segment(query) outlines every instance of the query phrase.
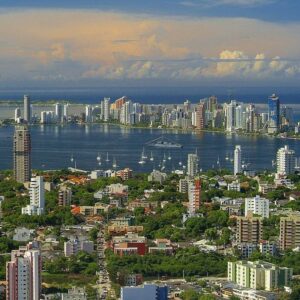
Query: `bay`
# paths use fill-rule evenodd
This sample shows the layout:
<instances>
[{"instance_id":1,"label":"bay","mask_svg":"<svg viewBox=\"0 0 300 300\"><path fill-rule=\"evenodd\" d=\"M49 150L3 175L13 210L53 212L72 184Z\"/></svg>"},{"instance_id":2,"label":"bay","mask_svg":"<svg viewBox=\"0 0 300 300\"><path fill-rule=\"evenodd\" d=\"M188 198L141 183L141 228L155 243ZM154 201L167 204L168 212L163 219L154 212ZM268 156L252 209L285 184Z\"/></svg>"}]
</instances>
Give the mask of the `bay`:
<instances>
[{"instance_id":1,"label":"bay","mask_svg":"<svg viewBox=\"0 0 300 300\"><path fill-rule=\"evenodd\" d=\"M104 124L94 124L92 125L74 125L56 126L52 125L31 127L32 145L32 167L36 169L59 169L74 166L70 159L72 155L76 161L78 168L86 170L105 169L111 169L114 157L119 168L129 167L137 172L150 172L162 162L164 155L166 159L166 171L179 168L180 160L185 166L188 153L193 153L197 150L199 157L199 166L204 170L216 168L218 157L222 168L233 169L233 163L225 157L232 157L235 145L241 145L243 153L243 159L246 163L250 163L250 169L259 170L272 169L272 162L276 157L276 153L279 148L288 145L296 151L296 155L300 157L300 140L286 140L265 136L228 135L222 133L202 132L197 134L193 132L185 132L171 130L128 128ZM14 126L0 127L0 169L12 169L12 138L14 130ZM145 147L146 143L163 135L174 141L183 145L183 149L164 150ZM144 146L146 153L150 158L150 151L153 151L154 162L147 161L143 166L138 163L140 158ZM102 158L102 165L98 166L97 159L98 152ZM109 153L110 162L105 162L107 153ZM171 161L167 157L171 155Z\"/></svg>"}]
</instances>

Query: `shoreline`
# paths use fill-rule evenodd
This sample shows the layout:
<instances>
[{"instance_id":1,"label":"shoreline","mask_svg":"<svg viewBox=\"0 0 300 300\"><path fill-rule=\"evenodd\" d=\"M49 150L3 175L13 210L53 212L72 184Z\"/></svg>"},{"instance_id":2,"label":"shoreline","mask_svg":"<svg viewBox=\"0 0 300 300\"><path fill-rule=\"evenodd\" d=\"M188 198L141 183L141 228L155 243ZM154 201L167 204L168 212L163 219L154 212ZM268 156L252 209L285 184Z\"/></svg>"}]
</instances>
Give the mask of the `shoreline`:
<instances>
[{"instance_id":1,"label":"shoreline","mask_svg":"<svg viewBox=\"0 0 300 300\"><path fill-rule=\"evenodd\" d=\"M70 125L85 126L103 125L112 126L125 129L138 129L153 130L157 130L175 132L175 134L186 134L190 133L193 134L210 133L214 133L226 135L231 135L251 137L265 137L277 139L288 140L296 140L296 141L300 140L300 137L285 137L270 135L262 133L256 133L234 132L227 132L224 130L202 129L202 130L190 128L185 129L179 128L162 128L154 127L134 126L130 126L122 124L114 123L106 122L108 123L78 123L56 124L31 124L30 126L38 127L39 126L55 126L62 127ZM10 126L14 127L20 124L8 124L6 125L0 125L0 127L10 127Z\"/></svg>"}]
</instances>

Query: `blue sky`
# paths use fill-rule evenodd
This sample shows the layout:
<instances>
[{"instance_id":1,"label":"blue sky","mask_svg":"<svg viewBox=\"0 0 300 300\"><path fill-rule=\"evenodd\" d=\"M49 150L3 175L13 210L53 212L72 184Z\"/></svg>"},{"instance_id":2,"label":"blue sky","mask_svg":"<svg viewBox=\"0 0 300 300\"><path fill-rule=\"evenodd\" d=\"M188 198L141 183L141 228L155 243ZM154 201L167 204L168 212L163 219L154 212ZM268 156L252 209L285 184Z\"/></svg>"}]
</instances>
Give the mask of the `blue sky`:
<instances>
[{"instance_id":1,"label":"blue sky","mask_svg":"<svg viewBox=\"0 0 300 300\"><path fill-rule=\"evenodd\" d=\"M2 7L17 8L15 7L36 8L46 8L89 9L110 10L131 13L141 13L165 15L177 15L199 17L242 17L259 19L277 22L290 22L299 21L300 17L300 2L296 0L181 0L153 0L149 1L133 0L99 0L55 0L51 1L35 0L3 0L0 5Z\"/></svg>"},{"instance_id":2,"label":"blue sky","mask_svg":"<svg viewBox=\"0 0 300 300\"><path fill-rule=\"evenodd\" d=\"M42 87L53 86L96 86L100 84L145 85L173 85L220 85L225 84L248 85L297 85L300 78L300 1L282 0L156 0L149 1L133 0L98 1L92 0L56 0L50 1L22 0L0 1L0 89L10 86L29 85Z\"/></svg>"}]
</instances>

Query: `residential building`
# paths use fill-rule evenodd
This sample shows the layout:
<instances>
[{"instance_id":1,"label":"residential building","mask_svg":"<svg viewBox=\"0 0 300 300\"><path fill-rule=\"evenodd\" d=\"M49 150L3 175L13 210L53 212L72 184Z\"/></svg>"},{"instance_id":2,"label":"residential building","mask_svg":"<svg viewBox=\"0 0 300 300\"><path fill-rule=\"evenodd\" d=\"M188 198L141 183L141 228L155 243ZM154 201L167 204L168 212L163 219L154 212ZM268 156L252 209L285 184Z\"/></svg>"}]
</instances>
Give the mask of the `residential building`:
<instances>
[{"instance_id":1,"label":"residential building","mask_svg":"<svg viewBox=\"0 0 300 300\"><path fill-rule=\"evenodd\" d=\"M291 283L293 270L291 268L279 267L274 264L268 263L269 262L257 261L253 262L249 261L237 261L235 262L228 262L228 280L233 282L240 286L240 287L249 288L257 290L262 290L271 291L281 287L287 286Z\"/></svg>"},{"instance_id":2,"label":"residential building","mask_svg":"<svg viewBox=\"0 0 300 300\"><path fill-rule=\"evenodd\" d=\"M64 113L63 108L64 108L62 104L60 103L56 103L55 106L55 118L57 123L63 123L64 121Z\"/></svg>"},{"instance_id":3,"label":"residential building","mask_svg":"<svg viewBox=\"0 0 300 300\"><path fill-rule=\"evenodd\" d=\"M255 196L257 197L250 198L246 198L245 201L245 215L246 217L249 213L250 212L256 215L258 215L265 218L269 218L269 200L265 198L261 198L260 196Z\"/></svg>"},{"instance_id":4,"label":"residential building","mask_svg":"<svg viewBox=\"0 0 300 300\"><path fill-rule=\"evenodd\" d=\"M188 196L189 200L189 214L191 215L195 215L198 210L199 210L201 202L201 183L200 179L195 179L194 182L189 184Z\"/></svg>"},{"instance_id":5,"label":"residential building","mask_svg":"<svg viewBox=\"0 0 300 300\"><path fill-rule=\"evenodd\" d=\"M142 300L140 299L147 300L168 300L168 287L166 286L160 286L152 284L144 284L143 286L131 287L122 287L121 290L121 300Z\"/></svg>"},{"instance_id":6,"label":"residential building","mask_svg":"<svg viewBox=\"0 0 300 300\"><path fill-rule=\"evenodd\" d=\"M198 158L197 154L188 154L187 169L187 175L191 177L194 177L198 172Z\"/></svg>"},{"instance_id":7,"label":"residential building","mask_svg":"<svg viewBox=\"0 0 300 300\"><path fill-rule=\"evenodd\" d=\"M252 243L257 244L262 238L263 228L263 224L262 222L263 218L259 217L254 217L251 213L246 217L237 217L236 232L236 239L237 243Z\"/></svg>"},{"instance_id":8,"label":"residential building","mask_svg":"<svg viewBox=\"0 0 300 300\"><path fill-rule=\"evenodd\" d=\"M295 163L296 165L295 156L295 151L288 148L290 147L286 145L285 147L279 149L277 153L277 173L280 175L289 175L294 173L295 171Z\"/></svg>"},{"instance_id":9,"label":"residential building","mask_svg":"<svg viewBox=\"0 0 300 300\"><path fill-rule=\"evenodd\" d=\"M30 199L30 204L23 208L22 209L22 214L35 215L40 215L44 213L45 205L45 193L43 177L41 176L37 176L32 178L31 179L29 191Z\"/></svg>"},{"instance_id":10,"label":"residential building","mask_svg":"<svg viewBox=\"0 0 300 300\"><path fill-rule=\"evenodd\" d=\"M85 240L81 241L77 239L75 239L65 242L64 243L64 253L66 257L73 256L71 255L76 255L79 251L83 251L91 254L92 253L94 252L94 242L92 241Z\"/></svg>"},{"instance_id":11,"label":"residential building","mask_svg":"<svg viewBox=\"0 0 300 300\"><path fill-rule=\"evenodd\" d=\"M25 123L29 124L31 121L31 110L30 97L28 95L24 95L24 114L23 119Z\"/></svg>"},{"instance_id":12,"label":"residential building","mask_svg":"<svg viewBox=\"0 0 300 300\"><path fill-rule=\"evenodd\" d=\"M72 189L69 187L65 186L61 186L58 192L58 205L61 206L69 206L71 204L72 196Z\"/></svg>"},{"instance_id":13,"label":"residential building","mask_svg":"<svg viewBox=\"0 0 300 300\"><path fill-rule=\"evenodd\" d=\"M88 296L86 292L85 288L79 287L72 287L72 289L68 289L68 293L62 293L61 296L61 300L87 300L88 298Z\"/></svg>"},{"instance_id":14,"label":"residential building","mask_svg":"<svg viewBox=\"0 0 300 300\"><path fill-rule=\"evenodd\" d=\"M151 182L159 182L161 184L166 180L167 176L167 174L159 171L157 170L153 170L148 177L148 181Z\"/></svg>"},{"instance_id":15,"label":"residential building","mask_svg":"<svg viewBox=\"0 0 300 300\"><path fill-rule=\"evenodd\" d=\"M279 97L278 97L274 94L268 98L268 121L269 119L268 126L268 132L269 134L273 134L278 133L278 132L280 128L280 102Z\"/></svg>"},{"instance_id":16,"label":"residential building","mask_svg":"<svg viewBox=\"0 0 300 300\"><path fill-rule=\"evenodd\" d=\"M290 215L292 216L285 217L281 217L280 220L280 236L279 240L280 244L280 249L283 251L289 249L293 249L299 247L300 247L300 216L298 215Z\"/></svg>"},{"instance_id":17,"label":"residential building","mask_svg":"<svg viewBox=\"0 0 300 300\"><path fill-rule=\"evenodd\" d=\"M16 123L20 123L21 115L21 111L19 107L17 107L14 112L14 119Z\"/></svg>"},{"instance_id":18,"label":"residential building","mask_svg":"<svg viewBox=\"0 0 300 300\"><path fill-rule=\"evenodd\" d=\"M40 300L41 294L41 272L42 268L41 257L40 251L35 243L30 243L26 246L20 247L19 250L13 250L11 253L11 260L6 263L6 278L7 282L6 297L7 300Z\"/></svg>"},{"instance_id":19,"label":"residential building","mask_svg":"<svg viewBox=\"0 0 300 300\"><path fill-rule=\"evenodd\" d=\"M238 145L235 147L234 156L234 175L236 175L242 173L242 152L241 147L242 146Z\"/></svg>"},{"instance_id":20,"label":"residential building","mask_svg":"<svg viewBox=\"0 0 300 300\"><path fill-rule=\"evenodd\" d=\"M16 126L14 136L13 150L14 172L14 179L18 182L22 183L29 182L31 177L31 138L30 133L27 126Z\"/></svg>"}]
</instances>

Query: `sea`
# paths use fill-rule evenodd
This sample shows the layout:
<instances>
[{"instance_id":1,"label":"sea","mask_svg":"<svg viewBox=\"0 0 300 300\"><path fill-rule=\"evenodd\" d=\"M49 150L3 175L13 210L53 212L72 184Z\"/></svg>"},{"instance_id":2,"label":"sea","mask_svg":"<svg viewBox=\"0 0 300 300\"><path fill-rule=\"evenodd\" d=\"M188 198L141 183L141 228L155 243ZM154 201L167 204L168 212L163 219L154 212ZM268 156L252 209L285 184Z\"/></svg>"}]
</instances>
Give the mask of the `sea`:
<instances>
[{"instance_id":1,"label":"sea","mask_svg":"<svg viewBox=\"0 0 300 300\"><path fill-rule=\"evenodd\" d=\"M61 126L51 125L31 126L32 144L32 166L36 169L58 169L76 166L87 171L98 169L111 169L113 160L117 162L118 168L128 167L138 172L148 172L154 169L160 169L164 159L165 171L181 169L186 165L188 153L198 152L200 168L204 170L215 168L233 168L232 158L234 149L237 144L242 146L244 164L248 169L257 170L273 169L272 162L275 158L278 148L288 144L300 157L300 140L286 140L265 136L253 136L206 132L198 133L173 130L126 128L117 126L93 124L95 125L65 125ZM0 120L7 117L12 118L16 104L9 106L1 105L1 101L22 101L24 94L29 94L33 102L40 102L52 100L63 100L72 102L70 114L84 109L85 104L99 104L104 97L109 97L113 100L125 95L134 101L149 104L179 104L188 99L194 103L213 94L217 96L220 103L233 99L247 103L255 103L262 111L266 110L267 97L274 92L279 93L282 105L288 105L294 107L295 121L300 120L300 90L291 88L251 88L243 89L188 87L157 87L146 88L142 87L117 87L41 89L36 88L28 89L0 89ZM12 168L12 145L13 127L0 127L0 169ZM183 145L183 149L163 150L147 148L146 143L163 135L174 141ZM148 157L152 154L154 158L153 163L148 159L144 165L139 164L140 159L143 148ZM33 113L39 114L38 107L34 106ZM101 164L96 160L97 156L101 156ZM53 109L52 105L40 109ZM110 159L106 162L107 153Z\"/></svg>"},{"instance_id":2,"label":"sea","mask_svg":"<svg viewBox=\"0 0 300 300\"><path fill-rule=\"evenodd\" d=\"M206 132L197 133L174 130L129 128L104 124L80 125L69 124L60 126L52 125L45 125L31 126L32 150L32 165L33 169L50 170L74 167L88 171L100 169L112 169L113 160L117 165L117 169L128 167L137 173L150 172L154 169L161 169L163 164L165 165L164 171L183 170L187 163L187 154L192 153L197 153L199 158L199 167L203 170L224 168L233 169L233 152L236 145L241 145L244 166L251 170L264 170L273 168L272 162L276 157L276 153L279 148L288 145L296 151L296 155L300 157L300 140L281 139L268 136L253 136ZM12 168L13 135L14 129L12 125L5 127L0 127L0 169L8 169ZM147 146L146 143L162 136L184 146L180 149L159 149ZM148 159L144 165L139 164L143 150ZM149 159L152 153L154 162ZM97 157L102 157L99 164ZM109 161L106 161L107 155Z\"/></svg>"}]
</instances>

